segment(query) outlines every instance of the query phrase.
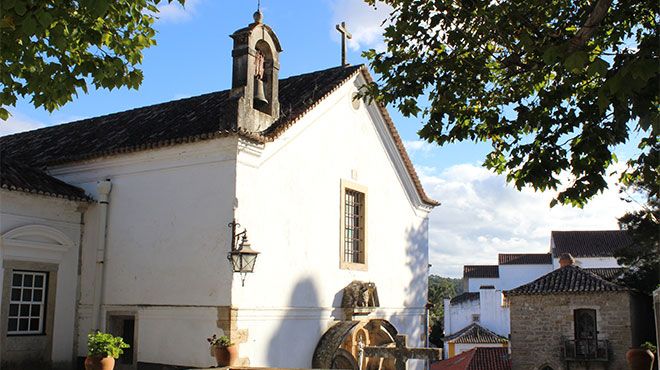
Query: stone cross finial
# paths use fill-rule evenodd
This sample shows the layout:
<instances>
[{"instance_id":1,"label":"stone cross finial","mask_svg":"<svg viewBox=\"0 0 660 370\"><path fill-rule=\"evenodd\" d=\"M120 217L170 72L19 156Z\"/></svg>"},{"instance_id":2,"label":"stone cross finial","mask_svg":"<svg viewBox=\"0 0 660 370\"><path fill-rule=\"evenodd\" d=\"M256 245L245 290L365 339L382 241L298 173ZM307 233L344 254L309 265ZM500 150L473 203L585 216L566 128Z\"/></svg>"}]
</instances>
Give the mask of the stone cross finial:
<instances>
[{"instance_id":1,"label":"stone cross finial","mask_svg":"<svg viewBox=\"0 0 660 370\"><path fill-rule=\"evenodd\" d=\"M347 66L348 64L346 58L346 39L352 39L352 36L348 31L346 27L345 22L341 22L341 24L336 25L336 27L337 31L341 33L342 37L342 52L341 56L342 60L342 66Z\"/></svg>"},{"instance_id":2,"label":"stone cross finial","mask_svg":"<svg viewBox=\"0 0 660 370\"><path fill-rule=\"evenodd\" d=\"M407 370L406 362L410 359L416 359L439 360L441 356L441 350L432 348L406 348L407 336L399 334L394 339L395 343L395 347L363 347L364 356L378 358L395 358L395 370Z\"/></svg>"}]
</instances>

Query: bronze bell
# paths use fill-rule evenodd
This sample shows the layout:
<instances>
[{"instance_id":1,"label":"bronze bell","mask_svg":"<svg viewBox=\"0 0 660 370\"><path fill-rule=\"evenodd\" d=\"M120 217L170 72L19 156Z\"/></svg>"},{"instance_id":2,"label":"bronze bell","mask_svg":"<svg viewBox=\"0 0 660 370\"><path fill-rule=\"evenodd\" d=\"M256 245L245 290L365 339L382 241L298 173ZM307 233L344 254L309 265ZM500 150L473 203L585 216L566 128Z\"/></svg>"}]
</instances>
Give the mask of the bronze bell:
<instances>
[{"instance_id":1,"label":"bronze bell","mask_svg":"<svg viewBox=\"0 0 660 370\"><path fill-rule=\"evenodd\" d=\"M256 78L255 92L254 96L254 100L256 104L261 104L265 105L269 103L265 95L264 85L263 81L259 78Z\"/></svg>"}]
</instances>

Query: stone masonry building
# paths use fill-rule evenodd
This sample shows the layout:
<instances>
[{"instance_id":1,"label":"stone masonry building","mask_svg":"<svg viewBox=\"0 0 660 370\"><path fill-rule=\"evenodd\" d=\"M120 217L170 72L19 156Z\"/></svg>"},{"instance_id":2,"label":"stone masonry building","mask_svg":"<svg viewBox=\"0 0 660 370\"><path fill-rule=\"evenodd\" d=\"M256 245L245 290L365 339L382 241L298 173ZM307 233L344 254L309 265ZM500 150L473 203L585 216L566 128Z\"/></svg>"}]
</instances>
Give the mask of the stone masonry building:
<instances>
[{"instance_id":1,"label":"stone masonry building","mask_svg":"<svg viewBox=\"0 0 660 370\"><path fill-rule=\"evenodd\" d=\"M654 321L646 307L651 305L646 296L605 280L595 274L569 263L559 269L549 273L530 283L505 292L510 305L512 370L609 369L627 369L625 354L630 347L651 338L648 323Z\"/></svg>"}]
</instances>

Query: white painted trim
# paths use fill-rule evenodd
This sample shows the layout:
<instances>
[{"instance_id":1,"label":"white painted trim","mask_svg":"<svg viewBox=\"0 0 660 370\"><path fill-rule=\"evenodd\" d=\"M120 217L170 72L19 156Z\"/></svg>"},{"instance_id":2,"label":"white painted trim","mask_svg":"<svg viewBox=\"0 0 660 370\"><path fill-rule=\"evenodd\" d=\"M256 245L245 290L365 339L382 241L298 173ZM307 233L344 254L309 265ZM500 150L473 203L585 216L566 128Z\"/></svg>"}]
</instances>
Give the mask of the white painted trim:
<instances>
[{"instance_id":1,"label":"white painted trim","mask_svg":"<svg viewBox=\"0 0 660 370\"><path fill-rule=\"evenodd\" d=\"M69 249L77 244L62 232L58 230L48 226L34 224L18 227L4 233L0 239L0 244L1 254L3 259L12 259L30 261L53 262L57 263L61 262L63 256ZM50 242L27 240L30 236L44 238L50 240ZM30 255L29 250L37 250L41 255L36 256Z\"/></svg>"},{"instance_id":2,"label":"white painted trim","mask_svg":"<svg viewBox=\"0 0 660 370\"><path fill-rule=\"evenodd\" d=\"M424 203L410 174L390 132L384 119L375 103L369 104L364 103L373 122L377 133L385 150L386 151L409 200L414 207L425 215L429 213L434 208ZM366 84L363 78L360 74L358 84Z\"/></svg>"}]
</instances>

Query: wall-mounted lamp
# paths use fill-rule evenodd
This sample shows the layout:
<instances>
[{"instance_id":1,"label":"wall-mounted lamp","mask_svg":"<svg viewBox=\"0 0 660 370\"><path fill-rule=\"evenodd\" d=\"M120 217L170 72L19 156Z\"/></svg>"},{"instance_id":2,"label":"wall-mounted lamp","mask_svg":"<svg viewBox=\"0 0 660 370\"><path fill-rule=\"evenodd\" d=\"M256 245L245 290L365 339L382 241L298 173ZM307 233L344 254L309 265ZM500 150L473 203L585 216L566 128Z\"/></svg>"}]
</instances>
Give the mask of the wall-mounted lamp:
<instances>
[{"instance_id":1,"label":"wall-mounted lamp","mask_svg":"<svg viewBox=\"0 0 660 370\"><path fill-rule=\"evenodd\" d=\"M247 273L252 273L255 265L256 259L259 253L251 248L247 238L247 229L237 233L237 229L241 225L234 220L228 224L228 227L232 229L232 240L231 251L228 253L227 258L230 262L232 264L233 272L237 272L241 274L242 286L244 286L244 281Z\"/></svg>"}]
</instances>

